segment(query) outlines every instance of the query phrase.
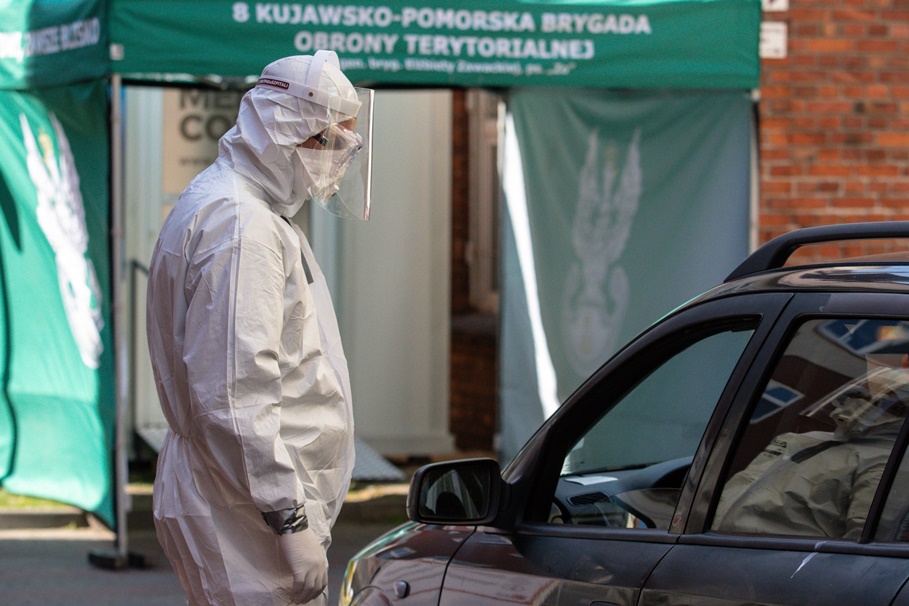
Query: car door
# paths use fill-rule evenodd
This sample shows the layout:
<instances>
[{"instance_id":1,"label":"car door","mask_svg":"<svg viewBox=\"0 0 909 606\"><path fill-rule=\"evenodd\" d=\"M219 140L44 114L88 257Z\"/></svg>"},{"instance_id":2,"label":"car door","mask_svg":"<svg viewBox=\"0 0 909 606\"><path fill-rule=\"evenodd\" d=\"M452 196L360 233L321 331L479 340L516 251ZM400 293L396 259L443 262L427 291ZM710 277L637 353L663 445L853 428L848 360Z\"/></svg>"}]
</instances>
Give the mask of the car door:
<instances>
[{"instance_id":1,"label":"car door","mask_svg":"<svg viewBox=\"0 0 909 606\"><path fill-rule=\"evenodd\" d=\"M904 440L894 448L896 452L903 450L902 458L894 474L884 479L884 487L881 492L886 492L886 497L881 500L883 504L873 532L874 542L881 549L890 548L890 556L902 563L899 574L905 575L909 564L909 453L905 438L906 433L904 429ZM905 583L891 606L909 606L909 589Z\"/></svg>"},{"instance_id":2,"label":"car door","mask_svg":"<svg viewBox=\"0 0 909 606\"><path fill-rule=\"evenodd\" d=\"M719 606L743 604L781 605L889 605L909 577L909 496L907 463L900 463L906 444L909 403L909 316L906 295L872 293L800 294L790 303L733 402L702 477L683 534L647 580L640 604ZM899 603L909 603L904 592ZM743 386L756 383L754 391Z\"/></svg>"},{"instance_id":3,"label":"car door","mask_svg":"<svg viewBox=\"0 0 909 606\"><path fill-rule=\"evenodd\" d=\"M732 397L789 297L781 294L741 295L696 305L663 321L624 350L586 382L539 431L502 475L507 483L506 507L493 526L480 526L457 551L446 572L440 600L441 606L495 604L600 605L636 605L643 584L657 563L671 551L711 447Z\"/></svg>"}]
</instances>

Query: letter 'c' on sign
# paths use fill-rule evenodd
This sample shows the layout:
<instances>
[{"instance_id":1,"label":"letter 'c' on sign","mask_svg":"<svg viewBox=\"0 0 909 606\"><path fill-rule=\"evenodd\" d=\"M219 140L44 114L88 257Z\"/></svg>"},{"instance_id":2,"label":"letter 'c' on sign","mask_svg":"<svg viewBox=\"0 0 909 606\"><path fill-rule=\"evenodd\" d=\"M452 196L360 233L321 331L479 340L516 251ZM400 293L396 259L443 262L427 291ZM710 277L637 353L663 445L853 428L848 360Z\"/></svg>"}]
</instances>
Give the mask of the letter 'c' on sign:
<instances>
[{"instance_id":1,"label":"letter 'c' on sign","mask_svg":"<svg viewBox=\"0 0 909 606\"><path fill-rule=\"evenodd\" d=\"M231 119L226 116L220 115L209 116L206 121L202 115L188 115L181 120L180 125L180 132L183 138L192 141L198 141L204 137L216 141L231 128L232 124Z\"/></svg>"}]
</instances>

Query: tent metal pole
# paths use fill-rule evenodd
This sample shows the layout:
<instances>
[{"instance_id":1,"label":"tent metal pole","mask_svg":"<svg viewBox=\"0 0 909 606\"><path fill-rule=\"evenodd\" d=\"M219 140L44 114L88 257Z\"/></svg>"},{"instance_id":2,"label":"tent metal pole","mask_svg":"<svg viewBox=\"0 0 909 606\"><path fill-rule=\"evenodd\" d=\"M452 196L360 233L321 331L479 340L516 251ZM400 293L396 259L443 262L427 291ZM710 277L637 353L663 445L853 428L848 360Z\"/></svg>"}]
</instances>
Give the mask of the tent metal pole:
<instances>
[{"instance_id":1,"label":"tent metal pole","mask_svg":"<svg viewBox=\"0 0 909 606\"><path fill-rule=\"evenodd\" d=\"M119 570L130 566L130 556L128 550L127 513L131 508L131 499L126 490L128 479L128 468L126 438L126 420L129 381L125 323L125 313L123 280L124 276L123 207L123 146L122 123L122 79L120 74L113 73L111 79L110 143L111 157L111 225L110 229L112 285L112 312L114 336L115 382L115 424L114 467L116 533L114 554L89 553L89 561L98 567Z\"/></svg>"},{"instance_id":2,"label":"tent metal pole","mask_svg":"<svg viewBox=\"0 0 909 606\"><path fill-rule=\"evenodd\" d=\"M130 497L126 491L128 480L128 468L126 446L126 420L129 377L127 375L128 362L127 357L123 279L124 275L123 208L123 151L122 128L122 79L120 74L114 73L112 77L111 124L111 196L112 210L111 214L112 268L113 284L112 289L115 347L116 413L115 462L117 537L116 543L117 555L125 559L128 551L127 513L131 508Z\"/></svg>"}]
</instances>

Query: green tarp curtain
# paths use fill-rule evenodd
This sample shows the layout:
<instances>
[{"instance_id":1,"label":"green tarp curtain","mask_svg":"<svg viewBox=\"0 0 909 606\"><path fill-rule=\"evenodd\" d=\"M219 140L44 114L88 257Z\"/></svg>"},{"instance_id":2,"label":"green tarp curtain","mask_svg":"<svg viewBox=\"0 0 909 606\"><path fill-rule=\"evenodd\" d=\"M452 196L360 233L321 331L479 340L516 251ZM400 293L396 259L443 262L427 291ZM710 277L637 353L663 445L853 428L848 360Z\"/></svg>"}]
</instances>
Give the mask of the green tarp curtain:
<instances>
[{"instance_id":1,"label":"green tarp curtain","mask_svg":"<svg viewBox=\"0 0 909 606\"><path fill-rule=\"evenodd\" d=\"M344 70L353 82L375 84L503 87L526 86L557 86L613 88L756 88L759 74L758 37L762 9L758 0L615 0L608 2L565 0L505 0L493 3L481 0L411 2L407 0L338 3L139 0L115 0L111 6L111 38L115 49L112 70L132 79L165 80L185 76L255 77L267 63L286 55L309 54L320 48L338 51Z\"/></svg>"},{"instance_id":2,"label":"green tarp curtain","mask_svg":"<svg viewBox=\"0 0 909 606\"><path fill-rule=\"evenodd\" d=\"M636 91L559 91L551 90L515 90L509 95L503 182L507 202L502 240L500 422L502 455L509 458L549 414L624 343L671 309L720 281L747 254L752 132L752 100L743 92L676 92L665 94Z\"/></svg>"},{"instance_id":3,"label":"green tarp curtain","mask_svg":"<svg viewBox=\"0 0 909 606\"><path fill-rule=\"evenodd\" d=\"M0 484L12 492L64 501L94 513L113 527L114 365L112 351L108 231L109 175L107 85L102 79L86 83L24 91L0 91L0 270L0 454Z\"/></svg>"}]
</instances>

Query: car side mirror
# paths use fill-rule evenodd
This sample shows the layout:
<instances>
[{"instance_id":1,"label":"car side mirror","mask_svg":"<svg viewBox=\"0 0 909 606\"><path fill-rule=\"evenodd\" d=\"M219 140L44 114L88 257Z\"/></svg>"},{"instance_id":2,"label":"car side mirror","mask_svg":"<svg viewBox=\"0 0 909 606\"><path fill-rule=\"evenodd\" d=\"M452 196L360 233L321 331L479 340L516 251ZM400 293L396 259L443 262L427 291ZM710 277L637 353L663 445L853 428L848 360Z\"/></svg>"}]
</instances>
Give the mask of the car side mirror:
<instances>
[{"instance_id":1,"label":"car side mirror","mask_svg":"<svg viewBox=\"0 0 909 606\"><path fill-rule=\"evenodd\" d=\"M487 458L477 458L431 464L419 468L412 478L407 501L407 514L411 520L422 523L468 525L488 524L497 516L503 490L500 467L495 460Z\"/></svg>"}]
</instances>

